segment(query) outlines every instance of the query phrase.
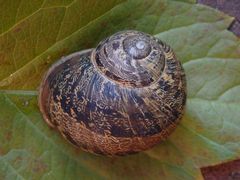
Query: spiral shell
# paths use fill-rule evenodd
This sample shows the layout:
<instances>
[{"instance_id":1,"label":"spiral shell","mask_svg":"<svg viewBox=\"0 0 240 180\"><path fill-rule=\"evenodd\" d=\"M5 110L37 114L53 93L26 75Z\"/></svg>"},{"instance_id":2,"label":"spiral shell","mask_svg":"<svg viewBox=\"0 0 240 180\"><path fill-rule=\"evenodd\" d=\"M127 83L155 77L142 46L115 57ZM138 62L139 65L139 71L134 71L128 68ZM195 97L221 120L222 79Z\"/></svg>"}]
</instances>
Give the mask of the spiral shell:
<instances>
[{"instance_id":1,"label":"spiral shell","mask_svg":"<svg viewBox=\"0 0 240 180\"><path fill-rule=\"evenodd\" d=\"M88 151L99 154L110 155L123 155L138 152L148 149L167 137L175 128L182 116L186 99L186 82L184 72L179 62L170 47L158 39L142 32L134 31L123 31L113 35L99 43L96 49L91 49L75 53L64 58L59 61L50 68L42 82L40 90L39 101L40 109L46 122L52 127L57 128L67 140L76 146Z\"/></svg>"},{"instance_id":2,"label":"spiral shell","mask_svg":"<svg viewBox=\"0 0 240 180\"><path fill-rule=\"evenodd\" d=\"M123 33L121 32L114 35L100 43L94 51L93 49L92 58L93 62L95 62L97 68L107 77L113 80L117 83L119 83L135 88L141 87L148 86L152 83L158 80L163 70L164 66L164 54L162 50L158 40L148 35L141 32L133 31L127 31Z\"/></svg>"}]
</instances>

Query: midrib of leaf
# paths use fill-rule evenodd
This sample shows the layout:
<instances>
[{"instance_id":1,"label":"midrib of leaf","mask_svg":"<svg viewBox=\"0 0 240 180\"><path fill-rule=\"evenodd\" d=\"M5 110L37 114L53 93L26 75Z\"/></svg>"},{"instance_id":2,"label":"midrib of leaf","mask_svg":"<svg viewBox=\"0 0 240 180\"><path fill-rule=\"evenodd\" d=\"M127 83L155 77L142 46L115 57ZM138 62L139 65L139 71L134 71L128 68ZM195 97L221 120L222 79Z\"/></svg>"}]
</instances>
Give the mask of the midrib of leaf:
<instances>
[{"instance_id":1,"label":"midrib of leaf","mask_svg":"<svg viewBox=\"0 0 240 180\"><path fill-rule=\"evenodd\" d=\"M0 94L5 94L14 95L29 96L37 96L38 95L38 91L33 91L19 90L0 90Z\"/></svg>"},{"instance_id":2,"label":"midrib of leaf","mask_svg":"<svg viewBox=\"0 0 240 180\"><path fill-rule=\"evenodd\" d=\"M38 91L34 90L0 90L0 94L18 95L21 96L36 96L38 95ZM218 99L206 99L194 97L188 97L188 101L203 101L214 102L220 104L225 104L229 105L227 104L236 105L238 107L239 102L232 102L226 101L228 102L222 101L221 101ZM231 89L235 87L236 87L240 86L240 85L235 85L231 87Z\"/></svg>"},{"instance_id":3,"label":"midrib of leaf","mask_svg":"<svg viewBox=\"0 0 240 180\"><path fill-rule=\"evenodd\" d=\"M3 94L6 99L10 105L11 105L15 108L18 113L22 115L23 118L22 118L26 123L28 125L35 130L35 132L43 138L52 145L55 149L59 151L65 156L72 161L77 163L78 164L82 164L80 165L87 167L85 168L94 170L91 172L95 172L99 176L103 178L107 178L106 175L108 174L103 174L102 172L98 170L98 168L86 163L81 163L83 162L79 161L75 158L65 151L64 150L64 149L60 147L53 141L42 132L41 132L35 124L31 122L31 121L28 116L25 115L11 99L5 94ZM29 94L25 92L24 95L29 95ZM31 91L30 95L32 93Z\"/></svg>"}]
</instances>

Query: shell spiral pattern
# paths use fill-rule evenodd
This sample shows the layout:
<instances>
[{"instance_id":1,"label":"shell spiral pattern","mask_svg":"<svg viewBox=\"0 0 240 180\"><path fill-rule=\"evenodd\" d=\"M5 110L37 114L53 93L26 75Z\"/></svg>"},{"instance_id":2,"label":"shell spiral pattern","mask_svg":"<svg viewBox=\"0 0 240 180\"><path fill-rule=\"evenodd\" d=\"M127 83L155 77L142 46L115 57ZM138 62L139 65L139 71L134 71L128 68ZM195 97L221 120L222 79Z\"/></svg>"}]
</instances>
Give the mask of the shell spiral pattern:
<instances>
[{"instance_id":1,"label":"shell spiral pattern","mask_svg":"<svg viewBox=\"0 0 240 180\"><path fill-rule=\"evenodd\" d=\"M155 145L168 136L175 128L182 116L186 99L186 82L183 69L172 50L168 45L156 38L144 33L136 31L123 31L113 35L99 43L96 49L91 49L75 53L64 58L59 61L50 68L42 82L40 90L39 101L40 109L46 122L52 127L57 128L65 138L74 145L83 149L97 154L110 155L122 155L134 153L145 150Z\"/></svg>"},{"instance_id":2,"label":"shell spiral pattern","mask_svg":"<svg viewBox=\"0 0 240 180\"><path fill-rule=\"evenodd\" d=\"M125 31L124 33L120 32L114 35L100 43L94 51L93 49L92 57L100 71L113 80L121 83L135 88L140 87L147 86L154 82L158 80L162 71L164 67L164 51L165 50L161 49L165 47L159 45L160 41L153 37L144 33L135 31Z\"/></svg>"}]
</instances>

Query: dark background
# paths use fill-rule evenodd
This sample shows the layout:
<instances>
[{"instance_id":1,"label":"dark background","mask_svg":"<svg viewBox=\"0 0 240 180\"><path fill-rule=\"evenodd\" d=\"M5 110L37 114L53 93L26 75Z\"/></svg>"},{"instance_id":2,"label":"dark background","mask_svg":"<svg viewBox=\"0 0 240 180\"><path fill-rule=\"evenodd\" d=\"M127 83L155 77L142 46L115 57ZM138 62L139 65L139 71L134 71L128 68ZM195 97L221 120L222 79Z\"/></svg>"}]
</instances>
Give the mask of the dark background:
<instances>
[{"instance_id":1,"label":"dark background","mask_svg":"<svg viewBox=\"0 0 240 180\"><path fill-rule=\"evenodd\" d=\"M231 16L235 17L235 19L229 27L229 30L233 32L233 33L239 37L240 37L240 0L197 0L198 3L201 4L207 5L224 12L230 15Z\"/></svg>"}]
</instances>

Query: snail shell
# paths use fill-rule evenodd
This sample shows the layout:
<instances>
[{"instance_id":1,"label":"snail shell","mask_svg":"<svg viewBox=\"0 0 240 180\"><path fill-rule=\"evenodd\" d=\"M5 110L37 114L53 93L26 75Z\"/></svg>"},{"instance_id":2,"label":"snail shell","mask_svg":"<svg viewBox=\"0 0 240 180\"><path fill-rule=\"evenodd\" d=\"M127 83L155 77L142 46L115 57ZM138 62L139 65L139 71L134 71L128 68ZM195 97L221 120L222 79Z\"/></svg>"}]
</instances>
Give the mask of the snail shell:
<instances>
[{"instance_id":1,"label":"snail shell","mask_svg":"<svg viewBox=\"0 0 240 180\"><path fill-rule=\"evenodd\" d=\"M107 155L123 155L138 152L148 149L167 137L175 128L182 116L186 99L186 82L183 69L170 47L158 39L142 32L134 31L122 31L111 36L99 43L95 49L89 49L72 54L60 60L51 67L44 78L41 85L39 97L39 106L45 120L50 126L58 129L65 138L74 145L90 152Z\"/></svg>"}]
</instances>

